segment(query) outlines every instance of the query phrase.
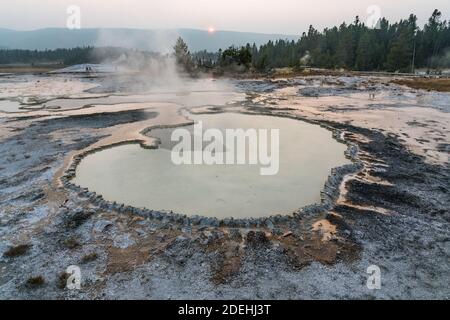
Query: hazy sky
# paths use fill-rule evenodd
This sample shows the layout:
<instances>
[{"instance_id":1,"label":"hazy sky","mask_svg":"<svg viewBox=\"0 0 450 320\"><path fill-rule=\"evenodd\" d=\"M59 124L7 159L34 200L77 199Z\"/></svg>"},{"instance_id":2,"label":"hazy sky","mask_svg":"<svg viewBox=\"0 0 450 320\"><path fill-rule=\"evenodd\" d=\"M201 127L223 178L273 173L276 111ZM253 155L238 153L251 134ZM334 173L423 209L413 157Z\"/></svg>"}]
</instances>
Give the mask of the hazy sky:
<instances>
[{"instance_id":1,"label":"hazy sky","mask_svg":"<svg viewBox=\"0 0 450 320\"><path fill-rule=\"evenodd\" d=\"M212 0L26 0L0 0L0 27L21 30L28 30L47 27L65 27L67 18L66 8L70 5L78 5L81 9L81 27L123 27L156 29L163 28L191 28L206 29L213 27L218 30L248 31L270 33L299 34L307 29L311 23L318 29L339 24L343 21L351 22L357 14L364 22L368 15L366 11L369 6L376 5L381 9L381 14L392 21L407 17L412 12L418 16L420 25L424 24L435 8L441 10L446 20L450 19L450 0L444 0L281 0L272 1L264 0L230 0L224 1Z\"/></svg>"}]
</instances>

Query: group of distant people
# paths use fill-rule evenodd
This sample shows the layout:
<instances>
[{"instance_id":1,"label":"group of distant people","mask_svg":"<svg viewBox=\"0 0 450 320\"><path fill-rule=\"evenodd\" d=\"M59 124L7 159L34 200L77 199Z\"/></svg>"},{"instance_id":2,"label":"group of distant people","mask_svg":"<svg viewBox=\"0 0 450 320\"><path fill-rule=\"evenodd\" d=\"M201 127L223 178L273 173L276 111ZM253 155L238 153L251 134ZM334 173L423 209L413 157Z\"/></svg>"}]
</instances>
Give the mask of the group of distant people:
<instances>
[{"instance_id":1,"label":"group of distant people","mask_svg":"<svg viewBox=\"0 0 450 320\"><path fill-rule=\"evenodd\" d=\"M93 67L86 65L85 70L86 73L95 72L101 72L99 71L94 69ZM118 70L117 66L114 66L114 72L117 72ZM111 70L110 72L112 72Z\"/></svg>"}]
</instances>

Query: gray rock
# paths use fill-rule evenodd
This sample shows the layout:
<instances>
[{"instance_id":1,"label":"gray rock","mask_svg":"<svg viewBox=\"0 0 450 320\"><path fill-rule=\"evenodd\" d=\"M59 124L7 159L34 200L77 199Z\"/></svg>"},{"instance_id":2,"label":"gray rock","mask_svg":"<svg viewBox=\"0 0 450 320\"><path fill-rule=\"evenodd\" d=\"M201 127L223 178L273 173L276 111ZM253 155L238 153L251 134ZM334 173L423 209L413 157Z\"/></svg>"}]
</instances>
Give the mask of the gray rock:
<instances>
[{"instance_id":1,"label":"gray rock","mask_svg":"<svg viewBox=\"0 0 450 320\"><path fill-rule=\"evenodd\" d=\"M267 228L272 231L273 231L273 230L275 227L271 219L267 219L265 223Z\"/></svg>"},{"instance_id":2,"label":"gray rock","mask_svg":"<svg viewBox=\"0 0 450 320\"><path fill-rule=\"evenodd\" d=\"M109 227L113 225L111 221L105 220L100 220L95 223L93 228L95 232L99 232L101 233L106 231Z\"/></svg>"}]
</instances>

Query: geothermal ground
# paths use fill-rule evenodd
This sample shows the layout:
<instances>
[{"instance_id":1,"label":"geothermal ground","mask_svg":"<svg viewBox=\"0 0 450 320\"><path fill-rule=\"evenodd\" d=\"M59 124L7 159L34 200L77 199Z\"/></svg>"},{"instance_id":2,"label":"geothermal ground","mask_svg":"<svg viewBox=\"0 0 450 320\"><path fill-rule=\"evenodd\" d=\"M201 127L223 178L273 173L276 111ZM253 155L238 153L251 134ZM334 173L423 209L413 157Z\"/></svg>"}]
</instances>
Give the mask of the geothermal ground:
<instances>
[{"instance_id":1,"label":"geothermal ground","mask_svg":"<svg viewBox=\"0 0 450 320\"><path fill-rule=\"evenodd\" d=\"M0 78L0 111L0 134L0 298L5 299L235 299L365 299L450 298L450 165L450 94L410 88L392 83L390 77L316 76L269 80L171 80L170 85L149 82L146 76L134 75L87 77L80 75L5 75ZM189 114L228 112L286 117L320 125L331 131L336 139L348 145L347 157L353 164L334 169L324 187L321 203L267 218L241 219L218 219L132 207L106 201L101 196L75 185L72 180L79 162L89 153L115 145L133 142L145 147L157 147L149 129L190 124ZM73 264L81 268L82 285L80 290L67 290L65 269ZM370 290L366 285L370 265L381 268L381 290Z\"/></svg>"}]
</instances>

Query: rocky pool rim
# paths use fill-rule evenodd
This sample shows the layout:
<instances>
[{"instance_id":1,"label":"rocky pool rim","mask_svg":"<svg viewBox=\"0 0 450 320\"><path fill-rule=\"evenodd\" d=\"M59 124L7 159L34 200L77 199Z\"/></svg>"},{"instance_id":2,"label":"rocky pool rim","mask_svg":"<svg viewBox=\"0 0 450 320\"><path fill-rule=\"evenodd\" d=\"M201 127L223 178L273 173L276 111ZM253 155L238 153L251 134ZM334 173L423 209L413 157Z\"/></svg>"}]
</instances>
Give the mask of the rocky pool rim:
<instances>
[{"instance_id":1,"label":"rocky pool rim","mask_svg":"<svg viewBox=\"0 0 450 320\"><path fill-rule=\"evenodd\" d=\"M252 218L219 218L200 215L189 215L162 210L153 210L149 208L139 208L114 201L105 200L101 194L91 191L86 187L82 187L72 182L76 175L77 167L85 157L94 153L120 146L138 144L141 148L153 150L158 149L157 139L151 145L145 144L144 140L140 139L126 140L97 147L69 157L69 164L57 180L61 182L64 188L76 192L78 196L87 198L92 203L107 211L116 211L123 214L130 213L145 218L178 223L188 226L221 227L240 227L244 228L255 227L260 227L269 221L276 222L286 222L292 219L300 219L307 215L329 211L334 207L340 195L340 187L345 177L362 171L364 164L358 156L359 147L343 138L343 130L337 129L327 124L326 121L306 119L302 117L289 114L275 114L269 111L254 112L243 110L227 110L226 107L209 111L195 112L182 107L178 112L187 111L191 114L202 115L228 113L268 116L284 118L300 121L319 126L331 132L333 139L346 145L347 149L344 153L346 159L352 163L332 168L320 193L321 202L301 207L291 213L272 215L268 217ZM182 123L175 125L156 125L145 128L138 133L144 136L152 130L183 127L194 125L194 121L188 118L188 123Z\"/></svg>"}]
</instances>

